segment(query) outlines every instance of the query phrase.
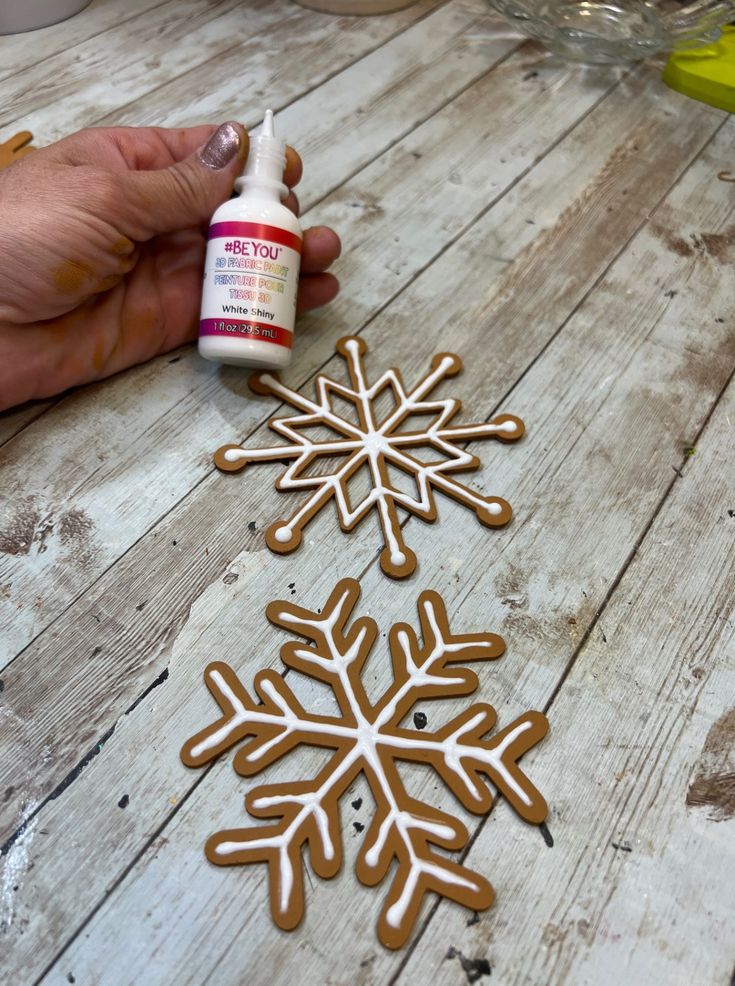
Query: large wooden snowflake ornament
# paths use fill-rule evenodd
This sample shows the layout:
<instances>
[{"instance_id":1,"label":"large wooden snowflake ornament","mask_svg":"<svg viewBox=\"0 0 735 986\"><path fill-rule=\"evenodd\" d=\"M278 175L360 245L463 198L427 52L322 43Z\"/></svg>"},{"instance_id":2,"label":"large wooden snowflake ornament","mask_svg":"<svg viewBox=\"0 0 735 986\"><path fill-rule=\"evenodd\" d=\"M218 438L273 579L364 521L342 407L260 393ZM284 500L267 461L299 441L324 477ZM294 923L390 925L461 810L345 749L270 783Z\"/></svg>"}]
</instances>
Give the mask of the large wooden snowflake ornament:
<instances>
[{"instance_id":1,"label":"large wooden snowflake ornament","mask_svg":"<svg viewBox=\"0 0 735 986\"><path fill-rule=\"evenodd\" d=\"M226 663L209 664L204 679L223 713L219 720L190 739L180 754L188 766L199 767L241 743L233 761L237 773L253 776L303 743L331 750L328 764L311 780L263 785L248 792L245 806L253 817L275 820L266 825L217 832L207 842L206 855L215 864L226 865L265 861L269 866L271 913L280 928L293 929L304 915L302 847L308 846L312 868L322 878L332 878L343 862L338 801L360 772L367 778L375 803L375 814L355 865L359 881L372 887L385 879L393 862L397 863L377 927L383 944L394 949L404 944L415 923L424 894L429 890L478 911L492 905L494 892L488 880L436 850L464 849L470 835L460 820L408 795L398 770L401 760L429 764L465 807L478 814L489 813L497 790L524 820L538 824L547 816L546 802L518 766L517 760L545 735L548 723L542 713L530 711L487 739L497 720L492 705L474 704L435 731L409 729L400 724L418 700L471 694L478 685L477 675L462 664L501 657L506 645L494 634L456 635L450 632L443 600L433 591L422 592L418 602L422 641L408 624L393 625L389 636L393 681L379 700L371 704L360 676L378 635L376 622L363 616L346 626L359 596L359 583L346 578L337 585L322 613L314 613L286 602L272 602L266 611L270 621L309 642L290 641L280 650L285 666L329 685L337 701L340 715L315 715L303 708L282 676L272 670L260 670L254 679L255 700Z\"/></svg>"},{"instance_id":2,"label":"large wooden snowflake ornament","mask_svg":"<svg viewBox=\"0 0 735 986\"><path fill-rule=\"evenodd\" d=\"M315 402L286 386L273 373L257 373L249 381L254 392L279 397L301 413L270 421L270 427L288 441L287 445L253 449L230 444L219 448L213 459L220 470L231 472L243 469L247 463L288 459L295 460L275 483L278 490L305 491L309 494L289 520L279 520L266 530L266 541L270 549L281 554L295 550L302 541L302 531L316 513L334 497L342 530L350 531L374 508L379 517L385 546L380 558L381 569L395 579L410 575L416 568L416 556L404 543L397 508L432 522L437 516L434 490L440 491L473 510L483 525L504 526L513 516L509 503L499 497L482 497L454 479L451 474L478 468L479 459L456 444L489 437L508 443L522 437L525 428L521 419L505 413L485 423L449 426L462 407L458 399L424 400L443 378L456 375L463 367L459 357L445 352L434 357L431 371L408 392L397 369L390 369L371 385L366 382L362 359L368 348L362 339L350 336L337 342L337 349L347 363L351 387L322 376L317 378ZM356 497L350 486L360 470L366 470L370 492ZM394 406L382 420L376 410L376 401L388 391ZM405 491L391 476L392 469L415 483L415 495ZM332 471L312 475L310 468L322 464L325 457L337 457ZM313 438L314 430L319 429L322 437Z\"/></svg>"}]
</instances>

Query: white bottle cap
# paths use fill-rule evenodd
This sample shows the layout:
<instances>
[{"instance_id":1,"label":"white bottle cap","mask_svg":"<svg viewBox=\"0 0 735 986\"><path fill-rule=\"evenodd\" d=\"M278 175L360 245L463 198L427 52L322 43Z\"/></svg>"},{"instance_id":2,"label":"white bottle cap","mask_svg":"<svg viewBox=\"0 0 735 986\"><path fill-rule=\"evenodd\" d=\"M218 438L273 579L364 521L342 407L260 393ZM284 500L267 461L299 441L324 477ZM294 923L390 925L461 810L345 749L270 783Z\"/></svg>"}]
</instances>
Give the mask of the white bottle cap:
<instances>
[{"instance_id":1,"label":"white bottle cap","mask_svg":"<svg viewBox=\"0 0 735 986\"><path fill-rule=\"evenodd\" d=\"M235 182L235 189L241 194L246 194L250 190L274 190L282 200L289 191L283 182L283 173L286 163L286 147L285 142L276 137L274 131L273 114L271 110L267 110L261 128L257 134L250 135L248 156L243 174Z\"/></svg>"}]
</instances>

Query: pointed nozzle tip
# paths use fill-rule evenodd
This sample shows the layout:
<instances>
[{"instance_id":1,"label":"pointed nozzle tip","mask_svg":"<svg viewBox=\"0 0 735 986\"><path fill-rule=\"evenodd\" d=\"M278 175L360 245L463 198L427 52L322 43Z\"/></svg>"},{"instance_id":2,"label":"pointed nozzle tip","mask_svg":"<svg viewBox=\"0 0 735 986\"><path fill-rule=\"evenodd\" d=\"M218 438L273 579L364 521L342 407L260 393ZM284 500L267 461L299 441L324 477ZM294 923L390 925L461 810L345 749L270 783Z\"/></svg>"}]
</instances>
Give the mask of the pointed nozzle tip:
<instances>
[{"instance_id":1,"label":"pointed nozzle tip","mask_svg":"<svg viewBox=\"0 0 735 986\"><path fill-rule=\"evenodd\" d=\"M270 137L274 137L274 123L272 110L268 109L265 113L261 132L263 136Z\"/></svg>"}]
</instances>

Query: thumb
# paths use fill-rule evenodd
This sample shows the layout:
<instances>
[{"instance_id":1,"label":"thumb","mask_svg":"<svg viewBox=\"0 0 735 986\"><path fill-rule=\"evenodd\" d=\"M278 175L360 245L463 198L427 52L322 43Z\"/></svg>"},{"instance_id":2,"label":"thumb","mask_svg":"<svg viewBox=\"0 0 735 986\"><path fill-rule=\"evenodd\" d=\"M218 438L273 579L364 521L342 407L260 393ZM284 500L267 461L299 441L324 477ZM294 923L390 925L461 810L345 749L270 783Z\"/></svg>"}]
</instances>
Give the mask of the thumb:
<instances>
[{"instance_id":1,"label":"thumb","mask_svg":"<svg viewBox=\"0 0 735 986\"><path fill-rule=\"evenodd\" d=\"M202 147L188 157L164 169L147 171L130 171L127 176L127 212L129 219L128 235L135 240L144 241L156 236L198 226L209 221L215 209L231 195L234 183L241 171L248 152L248 135L242 126L233 122L227 122L219 127Z\"/></svg>"}]
</instances>

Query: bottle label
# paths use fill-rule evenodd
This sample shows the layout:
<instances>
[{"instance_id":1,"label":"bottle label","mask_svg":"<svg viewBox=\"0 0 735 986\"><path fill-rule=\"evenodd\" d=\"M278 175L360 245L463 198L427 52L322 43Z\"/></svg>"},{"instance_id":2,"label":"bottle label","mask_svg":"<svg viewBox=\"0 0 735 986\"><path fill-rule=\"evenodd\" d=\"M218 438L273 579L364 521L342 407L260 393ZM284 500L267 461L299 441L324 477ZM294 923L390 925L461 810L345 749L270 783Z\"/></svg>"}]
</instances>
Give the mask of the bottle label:
<instances>
[{"instance_id":1,"label":"bottle label","mask_svg":"<svg viewBox=\"0 0 735 986\"><path fill-rule=\"evenodd\" d=\"M253 339L291 348L295 315L302 238L286 230L255 222L224 221L210 225L205 267L199 335L212 335Z\"/></svg>"}]
</instances>

